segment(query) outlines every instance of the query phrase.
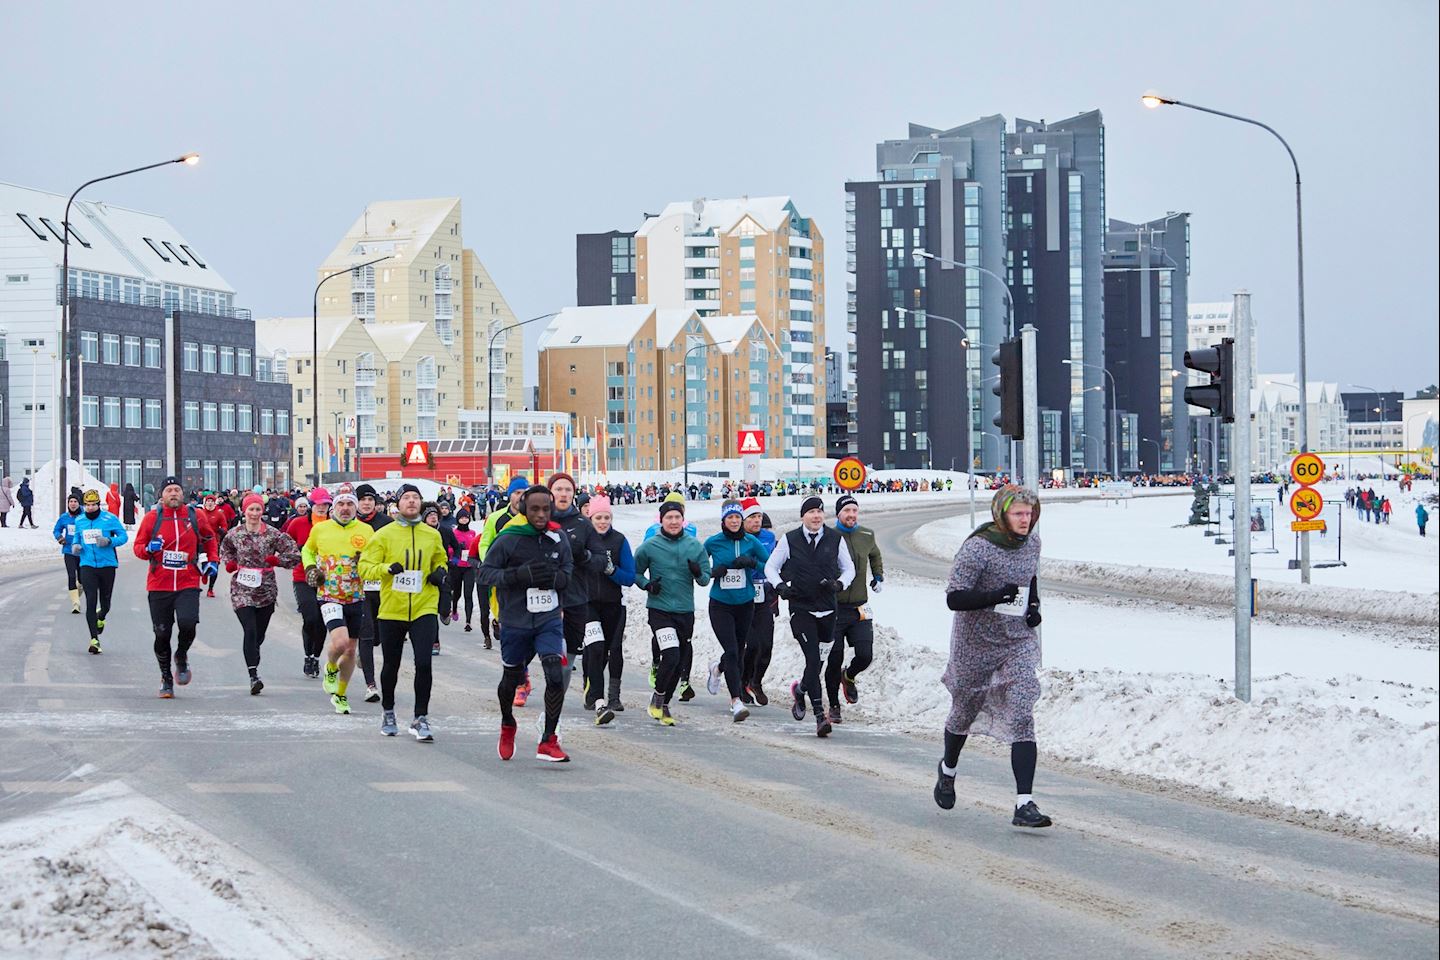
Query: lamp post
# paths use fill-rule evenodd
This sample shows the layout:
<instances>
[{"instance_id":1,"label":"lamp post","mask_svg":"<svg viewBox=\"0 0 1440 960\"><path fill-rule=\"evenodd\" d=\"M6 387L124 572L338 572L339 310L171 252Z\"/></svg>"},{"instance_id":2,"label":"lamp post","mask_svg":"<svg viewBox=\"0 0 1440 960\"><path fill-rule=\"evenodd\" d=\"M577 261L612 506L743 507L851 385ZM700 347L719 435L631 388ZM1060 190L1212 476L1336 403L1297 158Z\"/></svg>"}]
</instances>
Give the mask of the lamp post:
<instances>
[{"instance_id":1,"label":"lamp post","mask_svg":"<svg viewBox=\"0 0 1440 960\"><path fill-rule=\"evenodd\" d=\"M492 332L488 340L486 357L487 383L487 457L486 484L494 485L493 472L493 413L494 401L492 357L495 340L503 333L538 321L554 317L558 314L554 311L498 328Z\"/></svg>"},{"instance_id":2,"label":"lamp post","mask_svg":"<svg viewBox=\"0 0 1440 960\"><path fill-rule=\"evenodd\" d=\"M1006 317L1006 337L1014 337L1014 315L1013 302L1008 285L1003 278L986 268L956 260L940 257L927 250L917 247L912 253L912 258L916 260L927 259L974 271L989 277L999 284L1004 296L1007 310Z\"/></svg>"},{"instance_id":3,"label":"lamp post","mask_svg":"<svg viewBox=\"0 0 1440 960\"><path fill-rule=\"evenodd\" d=\"M686 371L685 379L687 392L689 379L688 368L688 359L691 353L711 347L719 348L738 342L732 339L711 344L701 343L695 345L686 350L682 358L682 366ZM689 461L688 452L689 426L688 409L684 411L687 415L684 421L683 468L683 486L688 491L688 469ZM796 448L797 484L799 473L799 454L797 443Z\"/></svg>"},{"instance_id":4,"label":"lamp post","mask_svg":"<svg viewBox=\"0 0 1440 960\"><path fill-rule=\"evenodd\" d=\"M1140 99L1147 108L1154 109L1164 105L1179 106L1257 126L1274 136L1285 149L1291 161L1295 176L1296 231L1297 243L1297 299L1299 420L1300 452L1308 452L1308 423L1306 342L1304 296L1303 224L1301 177L1296 156L1288 143L1275 129L1258 120L1161 96L1153 92L1148 92ZM1301 532L1301 583L1310 583L1310 544L1308 532Z\"/></svg>"},{"instance_id":5,"label":"lamp post","mask_svg":"<svg viewBox=\"0 0 1440 960\"><path fill-rule=\"evenodd\" d=\"M1099 370L1110 379L1111 389L1111 412L1110 423L1111 445L1111 478L1119 479L1118 463L1118 425L1117 421L1118 411L1118 392L1115 379L1108 369L1100 365L1085 363L1081 361L1081 366ZM1071 359L1063 359L1061 363L1067 365L1072 365L1076 362Z\"/></svg>"},{"instance_id":6,"label":"lamp post","mask_svg":"<svg viewBox=\"0 0 1440 960\"><path fill-rule=\"evenodd\" d=\"M934 319L949 323L957 328L961 334L961 348L967 351L973 346L985 347L996 349L993 345L970 340L966 329L961 323L953 318L927 312L925 316L927 320ZM987 381L983 381L974 388L970 388L968 384L968 364L967 366L967 388L966 392L967 408L966 415L967 435L973 430L974 404L974 394L972 390ZM913 314L917 312L903 307L897 307L896 312L902 314L909 313ZM973 438L971 439L972 447L969 459L973 461ZM967 465L967 474L973 470L972 466Z\"/></svg>"},{"instance_id":7,"label":"lamp post","mask_svg":"<svg viewBox=\"0 0 1440 960\"><path fill-rule=\"evenodd\" d=\"M1099 439L1099 438L1082 431L1080 435L1082 440L1094 440L1097 444L1097 461L1103 459L1103 453Z\"/></svg>"},{"instance_id":8,"label":"lamp post","mask_svg":"<svg viewBox=\"0 0 1440 960\"><path fill-rule=\"evenodd\" d=\"M1156 449L1155 471L1152 475L1158 476L1159 465L1161 457L1161 447L1159 441L1154 439L1141 437L1141 442L1148 442L1154 444Z\"/></svg>"},{"instance_id":9,"label":"lamp post","mask_svg":"<svg viewBox=\"0 0 1440 960\"><path fill-rule=\"evenodd\" d=\"M316 285L312 299L312 419L312 455L315 459L315 486L321 485L323 476L318 431L320 412L318 381L319 360L318 339L318 294L321 286L332 279L390 259L391 254L347 267L324 276Z\"/></svg>"},{"instance_id":10,"label":"lamp post","mask_svg":"<svg viewBox=\"0 0 1440 960\"><path fill-rule=\"evenodd\" d=\"M1209 445L1212 462L1215 454L1214 443L1209 438L1201 437L1197 434L1195 437L1196 443L1196 467L1199 468L1200 451L1199 444L1203 443Z\"/></svg>"},{"instance_id":11,"label":"lamp post","mask_svg":"<svg viewBox=\"0 0 1440 960\"><path fill-rule=\"evenodd\" d=\"M78 186L68 198L62 219L61 322L59 355L61 359L62 401L57 412L61 426L61 449L57 449L56 489L58 506L63 509L66 477L70 455L70 424L74 425L78 443L80 429L78 411L72 407L78 402L71 389L70 366L75 351L70 347L71 327L68 268L69 242L72 232L69 222L71 208L79 193L94 184L173 164L193 166L199 162L199 153L187 153L182 156L91 179Z\"/></svg>"}]
</instances>

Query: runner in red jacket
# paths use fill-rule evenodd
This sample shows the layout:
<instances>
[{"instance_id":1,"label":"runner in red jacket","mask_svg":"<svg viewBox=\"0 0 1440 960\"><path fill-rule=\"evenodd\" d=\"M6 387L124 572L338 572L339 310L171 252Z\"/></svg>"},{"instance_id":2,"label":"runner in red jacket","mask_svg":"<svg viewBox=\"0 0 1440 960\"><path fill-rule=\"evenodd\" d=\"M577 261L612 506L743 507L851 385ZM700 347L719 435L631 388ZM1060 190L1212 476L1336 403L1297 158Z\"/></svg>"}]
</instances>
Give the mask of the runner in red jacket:
<instances>
[{"instance_id":1,"label":"runner in red jacket","mask_svg":"<svg viewBox=\"0 0 1440 960\"><path fill-rule=\"evenodd\" d=\"M218 543L223 540L226 532L229 528L228 518L222 505L226 502L215 493L207 490L202 495L202 507L200 511L208 523L216 538L217 546L216 556L218 559ZM218 576L218 572L206 574L203 579L207 597L214 597L214 589Z\"/></svg>"},{"instance_id":2,"label":"runner in red jacket","mask_svg":"<svg viewBox=\"0 0 1440 960\"><path fill-rule=\"evenodd\" d=\"M326 641L326 630L320 612L315 589L306 582L304 564L296 564L292 574L292 590L302 622L303 672L307 678L318 679L320 675L319 659ZM315 487L308 497L299 497L294 504L297 515L286 522L282 531L298 544L306 543L312 526L327 519L331 502L330 494L322 487Z\"/></svg>"},{"instance_id":3,"label":"runner in red jacket","mask_svg":"<svg viewBox=\"0 0 1440 960\"><path fill-rule=\"evenodd\" d=\"M202 512L183 503L183 490L178 478L171 476L162 481L159 506L143 516L133 547L135 557L149 562L147 581L148 600L155 637L154 650L162 680L159 698L173 699L176 679L181 686L190 683L191 673L188 664L188 651L194 640L199 617L199 596L202 573L209 575L218 568L218 545L213 528ZM172 631L178 626L178 643L173 652L176 674L172 679Z\"/></svg>"}]
</instances>

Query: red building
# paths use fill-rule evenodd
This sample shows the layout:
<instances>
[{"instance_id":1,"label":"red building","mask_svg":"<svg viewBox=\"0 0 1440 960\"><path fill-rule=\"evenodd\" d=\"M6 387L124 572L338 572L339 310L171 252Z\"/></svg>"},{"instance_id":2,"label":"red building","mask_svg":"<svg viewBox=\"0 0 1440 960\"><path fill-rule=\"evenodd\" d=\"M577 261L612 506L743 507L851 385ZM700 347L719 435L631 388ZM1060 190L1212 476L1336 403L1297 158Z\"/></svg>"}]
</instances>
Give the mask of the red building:
<instances>
[{"instance_id":1,"label":"red building","mask_svg":"<svg viewBox=\"0 0 1440 960\"><path fill-rule=\"evenodd\" d=\"M422 478L445 484L465 486L485 485L493 481L487 476L488 442L482 439L452 439L407 444L408 455L362 453L358 455L356 469L361 477L389 477ZM563 452L537 450L530 438L514 437L496 439L493 453L494 483L504 487L514 475L523 474L533 481L539 481L562 469Z\"/></svg>"}]
</instances>

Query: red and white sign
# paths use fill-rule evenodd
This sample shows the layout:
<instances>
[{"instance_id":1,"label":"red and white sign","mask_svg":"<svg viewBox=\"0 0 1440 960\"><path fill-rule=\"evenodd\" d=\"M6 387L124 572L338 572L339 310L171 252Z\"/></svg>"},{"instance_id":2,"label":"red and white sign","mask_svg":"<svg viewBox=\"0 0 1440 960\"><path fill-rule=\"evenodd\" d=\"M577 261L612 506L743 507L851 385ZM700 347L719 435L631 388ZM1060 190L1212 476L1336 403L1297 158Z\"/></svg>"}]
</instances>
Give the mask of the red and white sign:
<instances>
[{"instance_id":1,"label":"red and white sign","mask_svg":"<svg viewBox=\"0 0 1440 960\"><path fill-rule=\"evenodd\" d=\"M737 447L739 455L763 455L765 451L765 430L738 430L737 435Z\"/></svg>"},{"instance_id":2,"label":"red and white sign","mask_svg":"<svg viewBox=\"0 0 1440 960\"><path fill-rule=\"evenodd\" d=\"M433 462L431 458L428 443L423 441L411 441L406 443L402 462L402 466L430 466Z\"/></svg>"},{"instance_id":3,"label":"red and white sign","mask_svg":"<svg viewBox=\"0 0 1440 960\"><path fill-rule=\"evenodd\" d=\"M833 472L833 477L837 485L843 489L849 491L856 489L864 483L866 475L866 470L862 461L854 457L847 457L840 460L836 465Z\"/></svg>"}]
</instances>

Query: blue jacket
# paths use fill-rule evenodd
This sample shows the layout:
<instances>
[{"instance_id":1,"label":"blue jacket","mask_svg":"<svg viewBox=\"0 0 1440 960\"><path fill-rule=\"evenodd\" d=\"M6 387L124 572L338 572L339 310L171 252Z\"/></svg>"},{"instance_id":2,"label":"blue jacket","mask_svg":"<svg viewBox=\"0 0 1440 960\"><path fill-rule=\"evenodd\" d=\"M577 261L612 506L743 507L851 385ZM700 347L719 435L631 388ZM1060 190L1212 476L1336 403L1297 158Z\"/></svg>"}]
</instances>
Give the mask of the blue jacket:
<instances>
[{"instance_id":1,"label":"blue jacket","mask_svg":"<svg viewBox=\"0 0 1440 960\"><path fill-rule=\"evenodd\" d=\"M770 553L774 551L777 541L776 537L772 529L762 528L759 533L754 535L760 542L765 551L767 562ZM752 584L762 584L766 581L763 561L757 568L751 571L751 578Z\"/></svg>"},{"instance_id":2,"label":"blue jacket","mask_svg":"<svg viewBox=\"0 0 1440 960\"><path fill-rule=\"evenodd\" d=\"M730 605L750 604L754 602L755 594L752 578L756 569L762 573L771 552L754 536L745 532L739 540L732 540L722 531L707 539L704 546L712 564L711 599ZM755 567L748 571L741 587L727 590L721 586L722 574L715 568L728 566L730 562L742 556L748 556L754 559Z\"/></svg>"},{"instance_id":3,"label":"blue jacket","mask_svg":"<svg viewBox=\"0 0 1440 960\"><path fill-rule=\"evenodd\" d=\"M118 566L115 548L126 543L129 537L118 518L102 509L93 519L82 510L81 514L76 518L74 544L79 545L80 566L85 567L105 568ZM92 529L112 541L107 548L85 543L85 532Z\"/></svg>"},{"instance_id":4,"label":"blue jacket","mask_svg":"<svg viewBox=\"0 0 1440 960\"><path fill-rule=\"evenodd\" d=\"M61 555L71 555L71 547L74 541L75 525L76 520L83 512L72 514L67 511L57 519L51 535L58 540L63 536L64 540L60 544Z\"/></svg>"}]
</instances>

